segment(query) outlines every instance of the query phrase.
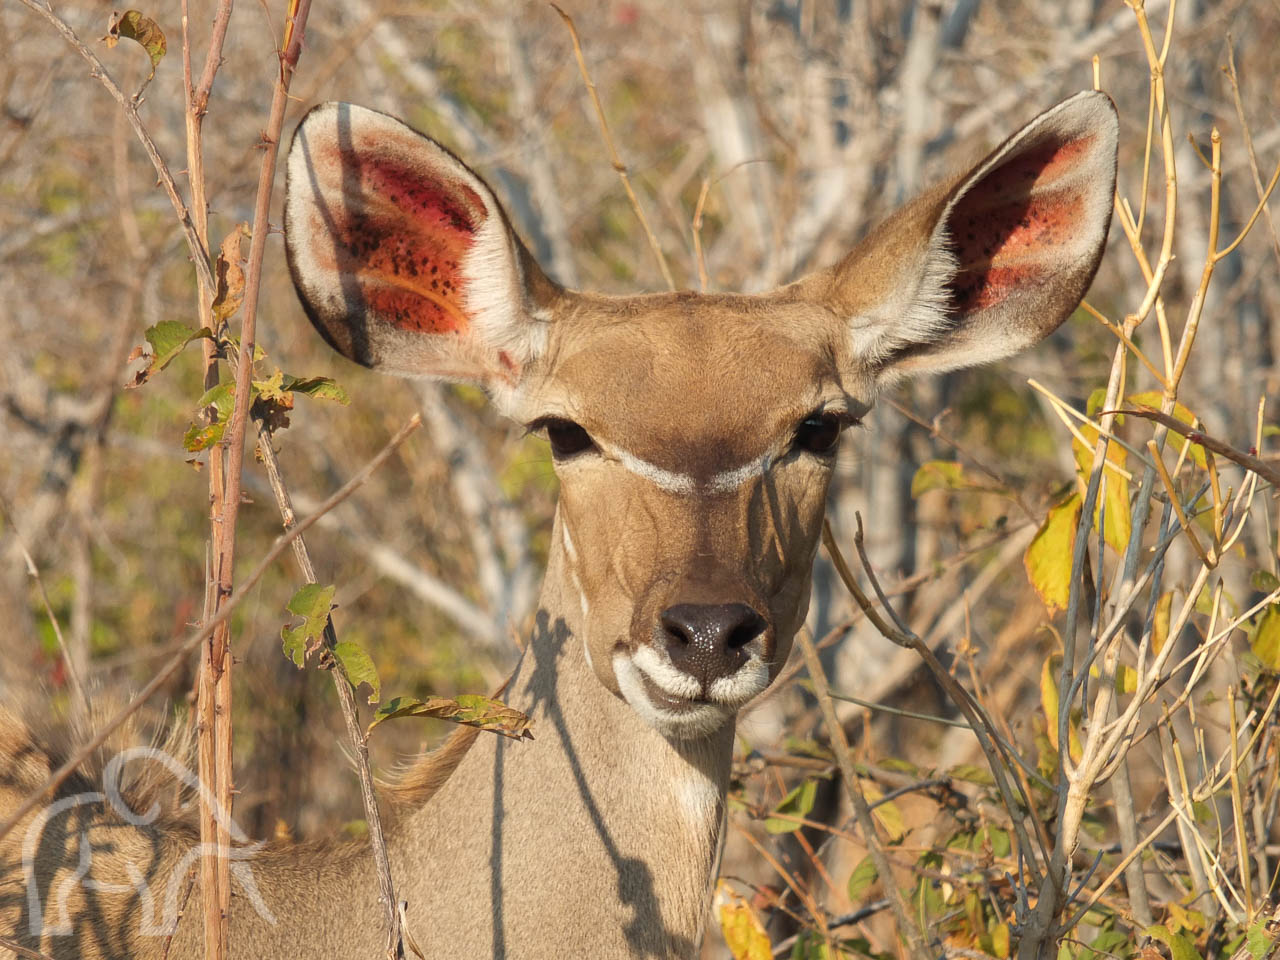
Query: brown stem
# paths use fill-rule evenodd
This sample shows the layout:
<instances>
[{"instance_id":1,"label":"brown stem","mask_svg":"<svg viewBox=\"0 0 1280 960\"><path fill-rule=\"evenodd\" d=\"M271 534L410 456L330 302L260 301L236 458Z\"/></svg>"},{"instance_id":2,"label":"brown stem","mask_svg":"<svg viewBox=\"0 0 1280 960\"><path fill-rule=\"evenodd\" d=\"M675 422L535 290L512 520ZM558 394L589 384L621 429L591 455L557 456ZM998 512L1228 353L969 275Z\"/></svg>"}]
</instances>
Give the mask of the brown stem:
<instances>
[{"instance_id":1,"label":"brown stem","mask_svg":"<svg viewBox=\"0 0 1280 960\"><path fill-rule=\"evenodd\" d=\"M245 432L248 419L256 333L257 308L269 222L268 217L280 137L288 101L288 89L301 49L310 0L292 0L268 121L258 184L246 280L234 405L226 441L226 463L220 513L215 519L215 551L213 574L216 585L212 608L218 609L232 591L238 513L241 491ZM216 855L212 864L206 858L203 875L206 888L216 890L216 897L205 900L206 956L211 960L225 960L230 899L229 816L232 802L231 637L226 625L212 635L204 651L200 683L200 776L210 784L215 801L228 815L212 820L210 811L202 811L201 836L216 835Z\"/></svg>"},{"instance_id":2,"label":"brown stem","mask_svg":"<svg viewBox=\"0 0 1280 960\"><path fill-rule=\"evenodd\" d=\"M202 653L197 696L198 776L210 787L215 803L228 817L221 817L208 800L210 793L200 792L199 826L203 848L217 850L215 855L202 857L200 870L205 937L205 953L208 960L226 960L229 948L230 884L228 822L233 786L230 666L228 625L224 622L212 635ZM202 245L208 249L208 210L203 160L202 123L211 87L221 60L221 51L231 11L231 0L224 0L216 14L199 96L191 84L191 50L187 1L182 2L182 27L183 87L188 177L191 191L191 212L194 228ZM208 455L210 541L217 550L226 517L224 453L216 444ZM217 332L211 307L216 291L201 274L198 278L197 305L199 324ZM202 340L203 393L219 383L217 340ZM223 596L215 565L206 571L204 619L216 613ZM211 419L215 415L211 409L204 414Z\"/></svg>"},{"instance_id":3,"label":"brown stem","mask_svg":"<svg viewBox=\"0 0 1280 960\"><path fill-rule=\"evenodd\" d=\"M135 697L109 721L102 725L97 734L30 795L0 826L0 841L52 791L56 790L87 759L183 665L186 656L220 624L228 620L284 550L326 514L345 500L368 479L421 424L421 416L415 413L378 454L345 484L318 506L316 510L295 526L278 537L258 565L242 583L240 589L225 603L214 617L185 638L174 655Z\"/></svg>"}]
</instances>

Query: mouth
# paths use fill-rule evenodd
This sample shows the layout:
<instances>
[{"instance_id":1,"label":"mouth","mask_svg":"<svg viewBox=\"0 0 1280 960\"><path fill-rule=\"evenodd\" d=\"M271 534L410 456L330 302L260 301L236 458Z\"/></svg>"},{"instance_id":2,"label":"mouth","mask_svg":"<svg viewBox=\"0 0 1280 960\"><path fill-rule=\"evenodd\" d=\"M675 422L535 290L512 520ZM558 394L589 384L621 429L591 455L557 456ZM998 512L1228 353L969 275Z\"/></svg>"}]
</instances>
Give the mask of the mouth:
<instances>
[{"instance_id":1,"label":"mouth","mask_svg":"<svg viewBox=\"0 0 1280 960\"><path fill-rule=\"evenodd\" d=\"M705 690L696 680L665 661L650 647L642 646L634 651L619 647L614 653L613 664L616 678L623 697L642 719L665 736L684 739L707 735L731 722L741 706L768 683L767 670L761 665L757 668L750 663L732 677L717 679Z\"/></svg>"},{"instance_id":2,"label":"mouth","mask_svg":"<svg viewBox=\"0 0 1280 960\"><path fill-rule=\"evenodd\" d=\"M645 671L639 670L640 680L642 690L653 705L661 710L676 714L688 714L702 707L715 706L712 702L701 697L689 698L674 695L663 689Z\"/></svg>"}]
</instances>

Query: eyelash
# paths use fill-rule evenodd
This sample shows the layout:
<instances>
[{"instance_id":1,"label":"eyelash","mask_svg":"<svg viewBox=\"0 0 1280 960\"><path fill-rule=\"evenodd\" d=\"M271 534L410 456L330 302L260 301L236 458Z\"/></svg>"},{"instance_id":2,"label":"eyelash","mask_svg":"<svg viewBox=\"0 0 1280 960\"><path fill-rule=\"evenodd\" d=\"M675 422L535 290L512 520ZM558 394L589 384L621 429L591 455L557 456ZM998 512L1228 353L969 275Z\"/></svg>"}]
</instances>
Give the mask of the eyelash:
<instances>
[{"instance_id":1,"label":"eyelash","mask_svg":"<svg viewBox=\"0 0 1280 960\"><path fill-rule=\"evenodd\" d=\"M557 460L563 460L598 448L588 432L578 424L568 419L556 417L543 417L529 424L526 430L530 433L545 432L551 446L553 458Z\"/></svg>"},{"instance_id":2,"label":"eyelash","mask_svg":"<svg viewBox=\"0 0 1280 960\"><path fill-rule=\"evenodd\" d=\"M837 412L816 411L807 417L797 426L792 446L822 457L833 453L843 432L847 427L859 425L859 420Z\"/></svg>"}]
</instances>

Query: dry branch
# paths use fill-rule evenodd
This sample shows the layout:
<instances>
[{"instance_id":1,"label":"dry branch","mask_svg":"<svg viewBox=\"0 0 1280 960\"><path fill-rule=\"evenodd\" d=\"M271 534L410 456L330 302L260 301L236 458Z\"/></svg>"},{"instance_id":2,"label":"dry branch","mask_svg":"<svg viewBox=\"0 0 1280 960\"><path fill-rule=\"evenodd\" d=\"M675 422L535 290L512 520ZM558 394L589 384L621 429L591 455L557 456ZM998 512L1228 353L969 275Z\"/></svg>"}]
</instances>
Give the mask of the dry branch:
<instances>
[{"instance_id":1,"label":"dry branch","mask_svg":"<svg viewBox=\"0 0 1280 960\"><path fill-rule=\"evenodd\" d=\"M307 531L323 516L355 492L421 424L421 418L415 414L367 464L298 524L278 537L256 567L242 582L240 587L214 617L191 633L179 644L177 652L129 702L98 730L95 736L83 746L20 805L0 826L0 839L7 835L25 816L62 783L84 762L183 665L187 653L193 649L236 610L292 541Z\"/></svg>"}]
</instances>

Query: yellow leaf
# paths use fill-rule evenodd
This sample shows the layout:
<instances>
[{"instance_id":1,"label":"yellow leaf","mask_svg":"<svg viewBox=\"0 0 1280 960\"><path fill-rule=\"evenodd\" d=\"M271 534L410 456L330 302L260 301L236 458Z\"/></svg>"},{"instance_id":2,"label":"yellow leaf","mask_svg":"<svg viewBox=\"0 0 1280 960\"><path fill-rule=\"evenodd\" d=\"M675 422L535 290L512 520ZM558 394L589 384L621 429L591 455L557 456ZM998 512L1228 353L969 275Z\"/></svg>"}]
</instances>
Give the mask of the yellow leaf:
<instances>
[{"instance_id":1,"label":"yellow leaf","mask_svg":"<svg viewBox=\"0 0 1280 960\"><path fill-rule=\"evenodd\" d=\"M883 792L873 782L861 779L860 784L868 804L873 806L872 812L873 816L885 830L891 842L899 841L905 836L906 830L904 820L900 810L892 801L875 806L874 805L883 798Z\"/></svg>"},{"instance_id":2,"label":"yellow leaf","mask_svg":"<svg viewBox=\"0 0 1280 960\"><path fill-rule=\"evenodd\" d=\"M717 894L721 928L726 944L735 960L772 960L772 952L769 939L759 919L746 901L721 880Z\"/></svg>"},{"instance_id":3,"label":"yellow leaf","mask_svg":"<svg viewBox=\"0 0 1280 960\"><path fill-rule=\"evenodd\" d=\"M1110 465L1124 469L1128 453L1117 443L1113 442L1108 445L1106 460L1108 466L1103 469L1100 491L1094 509L1094 526L1096 530L1105 506L1104 535L1106 543L1119 553L1125 551L1131 532L1131 523L1129 499L1130 486L1128 478L1117 469L1111 469ZM1097 443L1098 431L1088 425L1082 425L1081 432L1091 443L1087 448L1077 440L1073 440L1073 450L1082 482L1088 484L1093 458L1093 446Z\"/></svg>"},{"instance_id":4,"label":"yellow leaf","mask_svg":"<svg viewBox=\"0 0 1280 960\"><path fill-rule=\"evenodd\" d=\"M144 48L151 62L151 71L142 85L143 90L154 76L156 68L167 52L167 39L155 21L136 10L131 9L117 15L113 15L109 23L107 35L101 38L109 48L115 46L120 37L132 39Z\"/></svg>"},{"instance_id":5,"label":"yellow leaf","mask_svg":"<svg viewBox=\"0 0 1280 960\"><path fill-rule=\"evenodd\" d=\"M1002 960L1009 957L1010 949L1010 929L1008 923L1001 923L991 930L992 950L993 954Z\"/></svg>"},{"instance_id":6,"label":"yellow leaf","mask_svg":"<svg viewBox=\"0 0 1280 960\"><path fill-rule=\"evenodd\" d=\"M1115 679L1115 685L1117 692L1124 694L1133 693L1137 690L1137 673L1135 669L1123 664L1118 664L1116 668Z\"/></svg>"},{"instance_id":7,"label":"yellow leaf","mask_svg":"<svg viewBox=\"0 0 1280 960\"><path fill-rule=\"evenodd\" d=\"M1251 642L1251 649L1267 669L1273 672L1280 672L1280 605L1272 604L1267 609L1260 620Z\"/></svg>"},{"instance_id":8,"label":"yellow leaf","mask_svg":"<svg viewBox=\"0 0 1280 960\"><path fill-rule=\"evenodd\" d=\"M1059 741L1058 730L1059 701L1058 690L1058 677L1062 663L1062 655L1055 653L1046 659L1041 671L1040 684L1042 707L1046 722L1046 734L1053 749L1058 750ZM1082 755L1082 749L1078 735L1078 711L1072 711L1068 726L1069 739L1068 752L1070 757L1078 762Z\"/></svg>"},{"instance_id":9,"label":"yellow leaf","mask_svg":"<svg viewBox=\"0 0 1280 960\"><path fill-rule=\"evenodd\" d=\"M1070 591L1070 579L1074 539L1082 503L1078 494L1073 494L1064 501L1052 508L1026 551L1024 563L1030 581L1051 613L1066 608Z\"/></svg>"},{"instance_id":10,"label":"yellow leaf","mask_svg":"<svg viewBox=\"0 0 1280 960\"><path fill-rule=\"evenodd\" d=\"M1168 592L1161 595L1157 603L1154 615L1151 644L1153 654L1158 655L1166 642L1169 634L1173 596L1172 592Z\"/></svg>"}]
</instances>

